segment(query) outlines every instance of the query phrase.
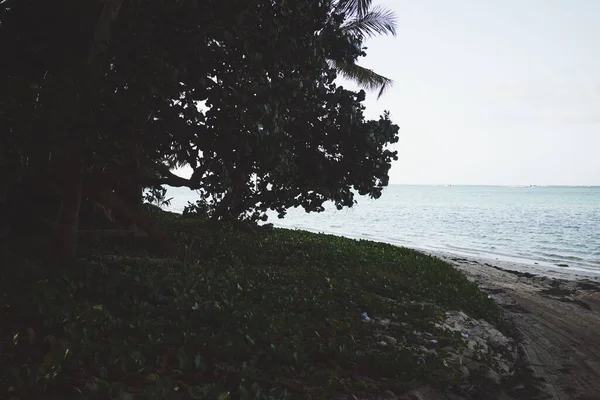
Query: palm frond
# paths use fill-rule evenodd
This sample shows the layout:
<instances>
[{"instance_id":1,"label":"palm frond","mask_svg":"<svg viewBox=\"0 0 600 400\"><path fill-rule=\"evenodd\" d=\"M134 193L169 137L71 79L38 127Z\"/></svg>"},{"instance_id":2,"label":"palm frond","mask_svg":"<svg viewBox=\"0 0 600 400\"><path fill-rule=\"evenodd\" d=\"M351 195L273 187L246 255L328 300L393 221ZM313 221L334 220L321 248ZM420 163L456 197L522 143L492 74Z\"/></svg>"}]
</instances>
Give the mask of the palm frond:
<instances>
[{"instance_id":1,"label":"palm frond","mask_svg":"<svg viewBox=\"0 0 600 400\"><path fill-rule=\"evenodd\" d=\"M347 32L364 36L372 37L378 35L390 34L395 37L396 33L396 16L394 12L388 9L381 7L375 7L365 14L349 21L342 26L342 29Z\"/></svg>"},{"instance_id":2,"label":"palm frond","mask_svg":"<svg viewBox=\"0 0 600 400\"><path fill-rule=\"evenodd\" d=\"M341 61L332 60L328 60L331 67L344 77L355 82L364 89L371 91L379 90L377 98L379 99L385 91L389 89L394 84L393 80L378 74L372 70L358 65L354 63L349 63Z\"/></svg>"},{"instance_id":3,"label":"palm frond","mask_svg":"<svg viewBox=\"0 0 600 400\"><path fill-rule=\"evenodd\" d=\"M372 3L372 0L339 0L336 5L335 10L337 12L342 12L351 17L361 18L368 13Z\"/></svg>"}]
</instances>

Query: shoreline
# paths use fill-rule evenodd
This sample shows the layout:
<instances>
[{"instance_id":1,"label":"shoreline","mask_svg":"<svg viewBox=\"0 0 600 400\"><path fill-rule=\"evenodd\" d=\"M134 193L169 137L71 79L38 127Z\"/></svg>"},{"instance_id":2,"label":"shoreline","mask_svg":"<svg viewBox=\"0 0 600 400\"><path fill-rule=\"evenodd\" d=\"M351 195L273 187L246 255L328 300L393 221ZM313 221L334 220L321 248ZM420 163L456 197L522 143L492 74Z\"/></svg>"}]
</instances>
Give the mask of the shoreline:
<instances>
[{"instance_id":1,"label":"shoreline","mask_svg":"<svg viewBox=\"0 0 600 400\"><path fill-rule=\"evenodd\" d=\"M542 259L528 258L521 256L510 255L498 253L491 253L476 249L455 250L451 249L438 248L431 246L426 246L414 247L408 246L417 250L429 253L450 254L455 256L504 264L508 267L513 266L520 269L530 268L538 272L543 271L549 271L549 273L559 273L567 271L571 273L577 273L589 276L600 276L600 268L590 267L583 265L577 265L578 261L558 260L550 261Z\"/></svg>"},{"instance_id":2,"label":"shoreline","mask_svg":"<svg viewBox=\"0 0 600 400\"><path fill-rule=\"evenodd\" d=\"M526 277L534 277L534 276L567 281L580 280L588 280L596 282L600 284L600 270L594 271L576 267L567 267L549 266L541 264L533 264L504 260L497 258L481 257L441 251L432 251L424 249L414 248L417 250L429 255L437 257L454 264L465 264L478 265L499 270L508 273L519 275Z\"/></svg>"},{"instance_id":3,"label":"shoreline","mask_svg":"<svg viewBox=\"0 0 600 400\"><path fill-rule=\"evenodd\" d=\"M446 253L430 252L428 254L449 262L473 281L499 305L516 326L524 359L538 382L535 386L551 399L597 399L600 392L600 278L597 274L585 275L566 272L549 273L541 268L533 272L530 267L512 263L493 260L461 257Z\"/></svg>"}]
</instances>

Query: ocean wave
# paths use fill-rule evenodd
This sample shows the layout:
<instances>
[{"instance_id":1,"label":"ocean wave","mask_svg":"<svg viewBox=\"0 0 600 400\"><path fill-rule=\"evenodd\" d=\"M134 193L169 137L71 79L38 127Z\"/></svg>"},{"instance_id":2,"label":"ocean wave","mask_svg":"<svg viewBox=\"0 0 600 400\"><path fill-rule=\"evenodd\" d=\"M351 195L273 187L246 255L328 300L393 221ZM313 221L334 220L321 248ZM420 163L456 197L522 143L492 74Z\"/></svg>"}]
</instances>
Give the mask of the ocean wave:
<instances>
[{"instance_id":1,"label":"ocean wave","mask_svg":"<svg viewBox=\"0 0 600 400\"><path fill-rule=\"evenodd\" d=\"M580 257L574 256L563 255L551 253L540 253L541 256L547 257L551 259L563 260L580 261L585 261L585 259Z\"/></svg>"}]
</instances>

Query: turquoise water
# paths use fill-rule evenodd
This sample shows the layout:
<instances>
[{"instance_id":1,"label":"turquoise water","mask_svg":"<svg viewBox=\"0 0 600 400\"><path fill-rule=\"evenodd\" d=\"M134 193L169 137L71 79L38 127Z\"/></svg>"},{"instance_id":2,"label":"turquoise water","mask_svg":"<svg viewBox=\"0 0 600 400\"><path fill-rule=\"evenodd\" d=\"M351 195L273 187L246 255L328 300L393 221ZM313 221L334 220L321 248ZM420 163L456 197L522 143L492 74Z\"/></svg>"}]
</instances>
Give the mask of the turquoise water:
<instances>
[{"instance_id":1,"label":"turquoise water","mask_svg":"<svg viewBox=\"0 0 600 400\"><path fill-rule=\"evenodd\" d=\"M329 206L325 212L308 214L300 209L290 210L285 219L281 220L272 213L270 219L276 226L309 230L391 243L415 248L546 265L566 264L572 267L600 270L600 187L510 187L488 186L434 186L390 185L379 200L358 197L358 204L350 209L338 211ZM188 200L192 200L194 192L172 189L169 196L175 196L172 206L173 211L181 211Z\"/></svg>"}]
</instances>

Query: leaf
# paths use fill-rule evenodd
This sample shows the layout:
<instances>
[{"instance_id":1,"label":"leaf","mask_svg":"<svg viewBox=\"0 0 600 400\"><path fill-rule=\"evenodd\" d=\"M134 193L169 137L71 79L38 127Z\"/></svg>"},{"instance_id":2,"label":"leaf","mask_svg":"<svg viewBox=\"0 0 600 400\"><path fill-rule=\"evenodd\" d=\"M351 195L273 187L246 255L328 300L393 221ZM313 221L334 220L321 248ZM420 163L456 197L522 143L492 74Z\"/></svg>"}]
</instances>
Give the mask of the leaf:
<instances>
[{"instance_id":1,"label":"leaf","mask_svg":"<svg viewBox=\"0 0 600 400\"><path fill-rule=\"evenodd\" d=\"M35 342L36 335L34 330L31 328L27 328L28 337L29 339L29 343L32 344Z\"/></svg>"},{"instance_id":2,"label":"leaf","mask_svg":"<svg viewBox=\"0 0 600 400\"><path fill-rule=\"evenodd\" d=\"M60 351L56 350L53 350L46 354L44 357L43 363L44 367L49 368L57 367L64 358L64 353Z\"/></svg>"},{"instance_id":3,"label":"leaf","mask_svg":"<svg viewBox=\"0 0 600 400\"><path fill-rule=\"evenodd\" d=\"M252 385L252 389L255 394L256 398L258 399L260 398L261 390L260 385L256 382Z\"/></svg>"},{"instance_id":4,"label":"leaf","mask_svg":"<svg viewBox=\"0 0 600 400\"><path fill-rule=\"evenodd\" d=\"M375 90L379 89L378 98L393 84L392 80L377 73L370 69L357 65L359 64L335 60L328 60L331 67L337 70L344 77L357 83L362 87L368 90Z\"/></svg>"},{"instance_id":5,"label":"leaf","mask_svg":"<svg viewBox=\"0 0 600 400\"><path fill-rule=\"evenodd\" d=\"M159 379L159 375L156 374L156 373L152 373L148 375L144 380L145 383L151 383L155 382Z\"/></svg>"},{"instance_id":6,"label":"leaf","mask_svg":"<svg viewBox=\"0 0 600 400\"><path fill-rule=\"evenodd\" d=\"M197 386L193 386L188 388L188 393L192 399L204 399L205 397L205 390Z\"/></svg>"},{"instance_id":7,"label":"leaf","mask_svg":"<svg viewBox=\"0 0 600 400\"><path fill-rule=\"evenodd\" d=\"M217 398L219 400L226 400L230 398L230 392L228 391L220 394L219 395Z\"/></svg>"},{"instance_id":8,"label":"leaf","mask_svg":"<svg viewBox=\"0 0 600 400\"><path fill-rule=\"evenodd\" d=\"M206 370L206 366L202 359L200 355L196 355L195 360L195 366L197 370L205 371Z\"/></svg>"},{"instance_id":9,"label":"leaf","mask_svg":"<svg viewBox=\"0 0 600 400\"><path fill-rule=\"evenodd\" d=\"M378 35L390 34L395 37L396 33L396 17L394 12L379 6L370 10L362 16L353 19L342 27L343 30L357 34L372 37Z\"/></svg>"}]
</instances>

